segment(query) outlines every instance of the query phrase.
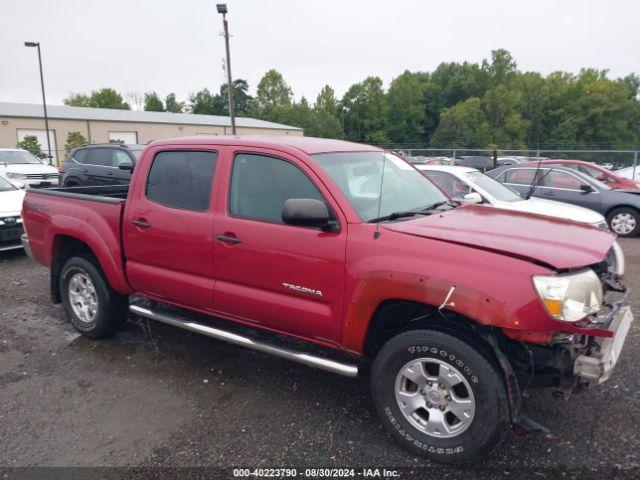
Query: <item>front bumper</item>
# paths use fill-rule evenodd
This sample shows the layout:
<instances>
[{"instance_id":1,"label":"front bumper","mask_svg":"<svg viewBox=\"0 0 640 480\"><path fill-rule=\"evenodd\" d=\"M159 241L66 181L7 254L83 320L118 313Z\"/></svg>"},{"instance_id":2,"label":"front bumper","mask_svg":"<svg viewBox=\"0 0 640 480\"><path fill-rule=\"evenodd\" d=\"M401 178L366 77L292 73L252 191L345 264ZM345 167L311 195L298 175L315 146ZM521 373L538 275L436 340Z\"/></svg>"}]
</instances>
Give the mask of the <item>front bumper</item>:
<instances>
[{"instance_id":1,"label":"front bumper","mask_svg":"<svg viewBox=\"0 0 640 480\"><path fill-rule=\"evenodd\" d=\"M575 359L573 367L573 374L592 382L601 383L607 380L610 376L618 360L631 324L633 320L633 315L629 306L625 306L618 309L610 325L609 330L613 332L613 336L608 338L599 338L595 340L596 345L592 349L589 354L584 354L578 355Z\"/></svg>"}]
</instances>

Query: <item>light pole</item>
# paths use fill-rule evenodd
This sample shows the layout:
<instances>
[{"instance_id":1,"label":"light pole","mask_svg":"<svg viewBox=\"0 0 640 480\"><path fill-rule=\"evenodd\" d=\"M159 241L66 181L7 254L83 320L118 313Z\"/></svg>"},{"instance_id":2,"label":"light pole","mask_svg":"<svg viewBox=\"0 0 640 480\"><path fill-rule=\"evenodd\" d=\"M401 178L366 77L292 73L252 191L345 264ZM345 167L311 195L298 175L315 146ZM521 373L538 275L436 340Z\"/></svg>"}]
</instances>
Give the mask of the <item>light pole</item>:
<instances>
[{"instance_id":1,"label":"light pole","mask_svg":"<svg viewBox=\"0 0 640 480\"><path fill-rule=\"evenodd\" d=\"M232 82L232 78L230 58L228 23L226 18L227 10L226 4L216 4L217 12L223 15L223 20L224 32L226 51L226 66L228 81L228 95L229 109L232 132L233 136L236 134L235 115Z\"/></svg>"},{"instance_id":2,"label":"light pole","mask_svg":"<svg viewBox=\"0 0 640 480\"><path fill-rule=\"evenodd\" d=\"M50 142L49 129L47 110L44 84L42 63L40 46L39 42L24 42L25 47L37 47L41 84L43 104L46 135L49 162L51 165L53 160Z\"/></svg>"}]
</instances>

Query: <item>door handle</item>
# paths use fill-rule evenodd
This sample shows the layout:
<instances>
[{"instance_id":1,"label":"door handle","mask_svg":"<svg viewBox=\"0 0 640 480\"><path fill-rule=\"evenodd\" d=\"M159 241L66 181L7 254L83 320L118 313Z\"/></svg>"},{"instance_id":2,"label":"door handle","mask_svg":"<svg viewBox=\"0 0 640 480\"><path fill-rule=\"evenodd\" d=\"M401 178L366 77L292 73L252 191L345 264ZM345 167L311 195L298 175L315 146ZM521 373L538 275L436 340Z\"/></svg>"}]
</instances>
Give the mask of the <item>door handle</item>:
<instances>
[{"instance_id":1,"label":"door handle","mask_svg":"<svg viewBox=\"0 0 640 480\"><path fill-rule=\"evenodd\" d=\"M238 244L243 242L239 239L233 236L221 235L216 235L216 240L225 243L227 243Z\"/></svg>"},{"instance_id":2,"label":"door handle","mask_svg":"<svg viewBox=\"0 0 640 480\"><path fill-rule=\"evenodd\" d=\"M137 219L130 222L134 225L141 228L148 228L152 226L143 219Z\"/></svg>"},{"instance_id":3,"label":"door handle","mask_svg":"<svg viewBox=\"0 0 640 480\"><path fill-rule=\"evenodd\" d=\"M113 174L113 172L109 171L108 174L110 176L114 175Z\"/></svg>"},{"instance_id":4,"label":"door handle","mask_svg":"<svg viewBox=\"0 0 640 480\"><path fill-rule=\"evenodd\" d=\"M555 196L555 192L550 191L546 191L545 193L544 191L544 195L549 196Z\"/></svg>"},{"instance_id":5,"label":"door handle","mask_svg":"<svg viewBox=\"0 0 640 480\"><path fill-rule=\"evenodd\" d=\"M84 173L89 173L89 170L88 169L84 169L83 172Z\"/></svg>"}]
</instances>

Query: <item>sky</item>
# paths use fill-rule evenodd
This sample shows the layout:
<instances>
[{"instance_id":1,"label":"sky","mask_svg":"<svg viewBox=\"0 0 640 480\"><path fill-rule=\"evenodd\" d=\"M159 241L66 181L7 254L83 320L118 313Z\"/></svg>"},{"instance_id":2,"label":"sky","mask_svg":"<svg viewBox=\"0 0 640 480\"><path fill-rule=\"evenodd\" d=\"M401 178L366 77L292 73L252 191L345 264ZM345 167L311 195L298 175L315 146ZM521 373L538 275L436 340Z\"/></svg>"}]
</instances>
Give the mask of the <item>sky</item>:
<instances>
[{"instance_id":1,"label":"sky","mask_svg":"<svg viewBox=\"0 0 640 480\"><path fill-rule=\"evenodd\" d=\"M549 73L558 70L577 73L583 66L609 70L612 77L640 72L640 1L634 0L227 0L231 39L232 71L234 78L248 79L252 95L262 75L272 67L280 71L298 99L304 95L312 102L324 84L330 84L340 97L351 85L371 75L379 75L388 87L390 81L405 70L432 71L440 62L480 62L497 48L510 50L521 70ZM36 50L22 46L25 40L41 42L47 101L58 105L71 92L85 92L110 86L122 93L155 90L162 96L174 91L180 100L205 87L216 92L225 80L223 68L224 50L221 15L216 13L214 0L0 0L0 101L41 102Z\"/></svg>"}]
</instances>

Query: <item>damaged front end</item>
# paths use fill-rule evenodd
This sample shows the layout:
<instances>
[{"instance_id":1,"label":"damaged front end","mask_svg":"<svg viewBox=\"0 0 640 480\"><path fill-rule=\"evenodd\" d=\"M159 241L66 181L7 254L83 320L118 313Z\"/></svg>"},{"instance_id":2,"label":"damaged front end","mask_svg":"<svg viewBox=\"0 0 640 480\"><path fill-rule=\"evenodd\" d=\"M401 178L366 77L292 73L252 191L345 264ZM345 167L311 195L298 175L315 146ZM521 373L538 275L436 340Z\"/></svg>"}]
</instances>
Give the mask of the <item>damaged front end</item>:
<instances>
[{"instance_id":1,"label":"damaged front end","mask_svg":"<svg viewBox=\"0 0 640 480\"><path fill-rule=\"evenodd\" d=\"M553 388L564 397L591 383L602 383L609 378L618 360L633 317L628 301L629 291L623 282L624 272L624 256L616 241L603 261L588 268L598 276L602 289L602 293L597 310L578 321L572 322L570 332L557 332L549 335L547 341L537 342L518 341L504 336L499 347L509 359L522 390L530 388Z\"/></svg>"}]
</instances>

